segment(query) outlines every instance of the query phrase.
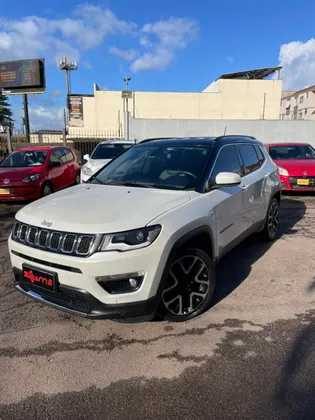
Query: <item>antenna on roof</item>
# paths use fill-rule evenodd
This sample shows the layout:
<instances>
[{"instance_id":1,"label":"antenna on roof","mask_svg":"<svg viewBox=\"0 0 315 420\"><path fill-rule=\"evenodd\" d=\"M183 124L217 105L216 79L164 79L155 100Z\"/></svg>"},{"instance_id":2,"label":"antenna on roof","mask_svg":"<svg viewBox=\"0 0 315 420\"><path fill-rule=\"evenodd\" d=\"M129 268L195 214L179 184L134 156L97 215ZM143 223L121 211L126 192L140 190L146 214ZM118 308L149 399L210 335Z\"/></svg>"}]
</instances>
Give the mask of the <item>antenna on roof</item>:
<instances>
[{"instance_id":1,"label":"antenna on roof","mask_svg":"<svg viewBox=\"0 0 315 420\"><path fill-rule=\"evenodd\" d=\"M228 126L225 126L224 135L226 135L227 127Z\"/></svg>"}]
</instances>

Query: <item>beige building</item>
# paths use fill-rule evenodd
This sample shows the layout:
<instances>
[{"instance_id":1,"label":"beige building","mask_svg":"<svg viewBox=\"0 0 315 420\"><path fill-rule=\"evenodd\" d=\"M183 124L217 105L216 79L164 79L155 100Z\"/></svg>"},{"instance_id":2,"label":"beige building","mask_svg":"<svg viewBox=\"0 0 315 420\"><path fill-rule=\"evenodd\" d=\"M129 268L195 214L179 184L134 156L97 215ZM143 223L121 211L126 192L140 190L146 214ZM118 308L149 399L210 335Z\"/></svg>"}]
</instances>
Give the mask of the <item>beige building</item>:
<instances>
[{"instance_id":1,"label":"beige building","mask_svg":"<svg viewBox=\"0 0 315 420\"><path fill-rule=\"evenodd\" d=\"M132 97L128 101L128 107L130 114L130 118L139 119L190 119L203 120L222 119L255 120L263 119L274 120L279 119L282 84L282 80L264 80L281 68L277 67L223 75L211 84L202 92L132 92ZM94 93L90 95L70 95L70 109L69 132L77 132L85 130L106 130L117 133L122 136L124 131L125 101L122 97L122 91L101 90L94 83Z\"/></svg>"},{"instance_id":2,"label":"beige building","mask_svg":"<svg viewBox=\"0 0 315 420\"><path fill-rule=\"evenodd\" d=\"M280 111L280 119L285 120L315 120L315 85L309 87L302 90L282 95Z\"/></svg>"}]
</instances>

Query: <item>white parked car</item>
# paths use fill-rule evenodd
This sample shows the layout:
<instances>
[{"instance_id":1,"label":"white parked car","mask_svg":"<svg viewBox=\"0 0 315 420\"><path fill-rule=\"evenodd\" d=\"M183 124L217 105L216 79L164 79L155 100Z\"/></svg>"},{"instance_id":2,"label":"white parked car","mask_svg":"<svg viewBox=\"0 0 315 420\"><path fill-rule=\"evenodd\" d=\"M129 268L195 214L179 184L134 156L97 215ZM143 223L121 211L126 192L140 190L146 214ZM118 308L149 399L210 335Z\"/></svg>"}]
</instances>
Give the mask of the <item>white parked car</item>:
<instances>
[{"instance_id":1,"label":"white parked car","mask_svg":"<svg viewBox=\"0 0 315 420\"><path fill-rule=\"evenodd\" d=\"M199 315L209 307L215 287L215 266L222 256L251 233L258 232L267 240L275 240L279 226L280 182L277 168L261 143L251 137L237 136L225 136L217 138L170 139L144 141L129 149L101 170L87 182L42 199L18 211L9 242L10 255L15 277L15 288L24 294L52 307L90 318L152 318L157 314L165 320L184 321Z\"/></svg>"},{"instance_id":2,"label":"white parked car","mask_svg":"<svg viewBox=\"0 0 315 420\"><path fill-rule=\"evenodd\" d=\"M105 141L98 144L90 156L86 155L82 158L87 162L82 166L81 173L81 183L85 182L101 168L126 150L136 144L132 141L118 140L108 140L110 141Z\"/></svg>"}]
</instances>

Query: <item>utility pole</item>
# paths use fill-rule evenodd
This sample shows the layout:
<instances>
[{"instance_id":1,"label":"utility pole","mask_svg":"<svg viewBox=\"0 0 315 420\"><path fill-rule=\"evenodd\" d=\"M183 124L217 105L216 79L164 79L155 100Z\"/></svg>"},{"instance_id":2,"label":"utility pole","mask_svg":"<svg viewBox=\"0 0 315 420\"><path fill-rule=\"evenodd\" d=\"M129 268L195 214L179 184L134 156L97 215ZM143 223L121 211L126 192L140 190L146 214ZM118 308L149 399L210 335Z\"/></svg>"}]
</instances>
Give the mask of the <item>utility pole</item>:
<instances>
[{"instance_id":1,"label":"utility pole","mask_svg":"<svg viewBox=\"0 0 315 420\"><path fill-rule=\"evenodd\" d=\"M129 140L129 129L130 119L128 103L129 95L129 83L131 79L130 77L127 77L123 79L125 82L125 90L127 94L125 96L125 105L126 103L125 110L125 140Z\"/></svg>"},{"instance_id":2,"label":"utility pole","mask_svg":"<svg viewBox=\"0 0 315 420\"><path fill-rule=\"evenodd\" d=\"M30 129L29 118L28 105L28 101L27 94L23 94L24 115L25 129L26 141L29 145L30 141Z\"/></svg>"},{"instance_id":3,"label":"utility pole","mask_svg":"<svg viewBox=\"0 0 315 420\"><path fill-rule=\"evenodd\" d=\"M75 62L69 61L66 57L62 57L57 63L58 69L62 71L65 71L66 75L66 101L67 119L69 123L68 106L68 95L70 95L71 91L71 79L70 72L78 69L78 62L74 61Z\"/></svg>"}]
</instances>

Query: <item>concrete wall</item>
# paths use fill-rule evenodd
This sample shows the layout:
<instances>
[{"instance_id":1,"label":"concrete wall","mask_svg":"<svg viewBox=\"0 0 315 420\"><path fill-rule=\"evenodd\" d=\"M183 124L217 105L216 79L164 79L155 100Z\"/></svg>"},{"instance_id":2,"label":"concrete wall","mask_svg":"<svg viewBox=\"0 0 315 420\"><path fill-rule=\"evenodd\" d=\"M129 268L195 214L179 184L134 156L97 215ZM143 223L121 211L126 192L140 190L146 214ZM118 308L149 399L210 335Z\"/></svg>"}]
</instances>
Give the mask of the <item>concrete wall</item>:
<instances>
[{"instance_id":1,"label":"concrete wall","mask_svg":"<svg viewBox=\"0 0 315 420\"><path fill-rule=\"evenodd\" d=\"M250 120L246 121L242 120L173 120L131 119L130 124L130 138L140 140L147 138L158 137L163 137L216 136L223 135L226 128L226 134L237 134L250 135L265 143L272 142L306 142L312 144L315 148L315 121L294 121Z\"/></svg>"},{"instance_id":2,"label":"concrete wall","mask_svg":"<svg viewBox=\"0 0 315 420\"><path fill-rule=\"evenodd\" d=\"M281 80L235 80L219 79L215 84L217 91L203 92L133 92L134 97L129 102L129 110L133 118L160 119L193 119L197 120L220 119L264 119L279 119L282 84ZM121 91L106 91L98 90L95 84L94 95L83 97L83 112L84 126L78 128L72 127L70 131L74 133L83 129L92 130L118 130L123 128L123 101L121 97Z\"/></svg>"}]
</instances>

